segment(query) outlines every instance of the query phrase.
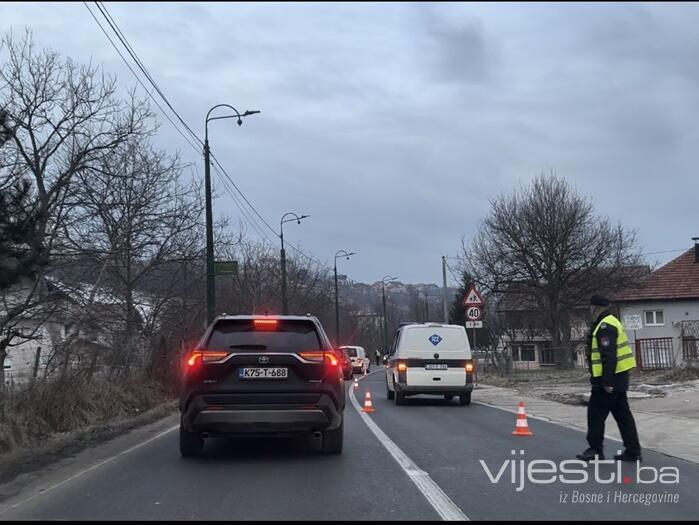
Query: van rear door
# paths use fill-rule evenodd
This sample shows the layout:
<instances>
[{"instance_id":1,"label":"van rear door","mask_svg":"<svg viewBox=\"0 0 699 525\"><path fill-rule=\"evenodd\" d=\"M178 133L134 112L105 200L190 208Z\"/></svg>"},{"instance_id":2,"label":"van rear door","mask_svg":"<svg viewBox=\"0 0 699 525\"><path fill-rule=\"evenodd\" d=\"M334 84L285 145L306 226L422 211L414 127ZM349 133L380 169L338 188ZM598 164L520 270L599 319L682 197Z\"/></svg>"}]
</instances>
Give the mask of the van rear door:
<instances>
[{"instance_id":1,"label":"van rear door","mask_svg":"<svg viewBox=\"0 0 699 525\"><path fill-rule=\"evenodd\" d=\"M405 349L401 356L401 361L404 357L407 361L406 380L408 386L441 387L463 387L466 383L466 365L471 359L471 353L469 344L464 328L459 326L436 326L423 325L405 327L405 341L401 341L401 345Z\"/></svg>"}]
</instances>

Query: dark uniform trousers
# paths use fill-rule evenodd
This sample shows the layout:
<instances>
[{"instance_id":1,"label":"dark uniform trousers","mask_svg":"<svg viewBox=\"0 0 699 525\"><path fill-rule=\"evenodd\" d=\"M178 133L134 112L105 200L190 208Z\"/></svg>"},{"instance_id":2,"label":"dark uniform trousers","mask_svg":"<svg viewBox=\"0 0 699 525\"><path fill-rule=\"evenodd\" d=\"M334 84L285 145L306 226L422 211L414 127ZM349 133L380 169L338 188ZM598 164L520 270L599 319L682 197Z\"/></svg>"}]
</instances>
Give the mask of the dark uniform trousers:
<instances>
[{"instance_id":1,"label":"dark uniform trousers","mask_svg":"<svg viewBox=\"0 0 699 525\"><path fill-rule=\"evenodd\" d=\"M602 385L592 385L591 395L587 410L588 428L587 438L590 448L602 454L605 426L605 422L610 412L618 425L624 445L630 455L640 455L641 449L634 419L628 403L627 394L625 390L609 393L605 392Z\"/></svg>"}]
</instances>

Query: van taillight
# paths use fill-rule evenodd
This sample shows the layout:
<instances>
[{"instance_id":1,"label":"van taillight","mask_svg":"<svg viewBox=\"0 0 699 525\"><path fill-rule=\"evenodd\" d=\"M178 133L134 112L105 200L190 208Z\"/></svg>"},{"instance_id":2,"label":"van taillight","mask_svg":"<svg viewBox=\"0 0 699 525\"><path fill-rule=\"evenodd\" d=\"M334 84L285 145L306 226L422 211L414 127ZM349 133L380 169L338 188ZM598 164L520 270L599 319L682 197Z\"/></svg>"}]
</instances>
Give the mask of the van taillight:
<instances>
[{"instance_id":1,"label":"van taillight","mask_svg":"<svg viewBox=\"0 0 699 525\"><path fill-rule=\"evenodd\" d=\"M402 362L401 362L399 363L398 364L398 370L399 372L403 372L406 371L407 367L406 363Z\"/></svg>"},{"instance_id":2,"label":"van taillight","mask_svg":"<svg viewBox=\"0 0 699 525\"><path fill-rule=\"evenodd\" d=\"M474 363L472 362L467 362L465 366L466 373L467 372L473 372L474 370Z\"/></svg>"}]
</instances>

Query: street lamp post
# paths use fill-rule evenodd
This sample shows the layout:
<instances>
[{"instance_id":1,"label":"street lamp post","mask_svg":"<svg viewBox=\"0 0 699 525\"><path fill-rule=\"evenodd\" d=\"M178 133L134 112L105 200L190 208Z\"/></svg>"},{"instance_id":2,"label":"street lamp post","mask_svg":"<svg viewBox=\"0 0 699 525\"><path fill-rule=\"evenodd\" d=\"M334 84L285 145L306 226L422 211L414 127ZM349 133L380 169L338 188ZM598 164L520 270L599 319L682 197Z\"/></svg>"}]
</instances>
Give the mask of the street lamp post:
<instances>
[{"instance_id":1,"label":"street lamp post","mask_svg":"<svg viewBox=\"0 0 699 525\"><path fill-rule=\"evenodd\" d=\"M283 223L296 221L299 225L302 219L310 217L310 215L303 215L299 216L295 213L289 212L282 216L280 223L280 231L281 249L280 253L281 269L281 281L282 303L282 315L288 315L287 283L286 268L286 263L283 232ZM288 215L290 218L286 219Z\"/></svg>"},{"instance_id":2,"label":"street lamp post","mask_svg":"<svg viewBox=\"0 0 699 525\"><path fill-rule=\"evenodd\" d=\"M337 263L337 258L346 257L348 261L351 255L355 255L354 251L349 253L344 250L340 250L335 254L334 267L334 274L335 296L335 317L336 321L335 325L336 343L339 347L340 343L340 332L339 309L338 284Z\"/></svg>"},{"instance_id":3,"label":"street lamp post","mask_svg":"<svg viewBox=\"0 0 699 525\"><path fill-rule=\"evenodd\" d=\"M237 118L238 125L242 126L242 118L254 114L261 113L257 110L253 111L245 111L242 115L232 106L228 104L218 104L209 109L206 115L205 124L204 158L205 166L205 204L206 226L206 263L207 285L207 325L211 324L215 316L215 277L214 252L212 205L210 165L210 150L208 138L208 121L229 118ZM225 107L231 109L235 115L226 115L215 117L210 117L212 111L220 107Z\"/></svg>"},{"instance_id":4,"label":"street lamp post","mask_svg":"<svg viewBox=\"0 0 699 525\"><path fill-rule=\"evenodd\" d=\"M388 332L387 321L386 302L385 287L386 283L394 281L398 278L396 277L388 275L382 279L382 295L383 317L383 334L384 346L383 350L385 355L388 351Z\"/></svg>"}]
</instances>

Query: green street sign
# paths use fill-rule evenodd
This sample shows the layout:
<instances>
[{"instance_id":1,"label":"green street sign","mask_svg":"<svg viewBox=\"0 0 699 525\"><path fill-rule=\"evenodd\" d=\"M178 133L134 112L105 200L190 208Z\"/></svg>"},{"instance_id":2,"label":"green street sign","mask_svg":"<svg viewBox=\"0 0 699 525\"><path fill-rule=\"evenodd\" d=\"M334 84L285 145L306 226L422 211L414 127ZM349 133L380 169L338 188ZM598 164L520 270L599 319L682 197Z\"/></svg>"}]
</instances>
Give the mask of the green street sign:
<instances>
[{"instance_id":1,"label":"green street sign","mask_svg":"<svg viewBox=\"0 0 699 525\"><path fill-rule=\"evenodd\" d=\"M238 261L216 261L214 264L214 273L217 275L237 275L238 271Z\"/></svg>"}]
</instances>

